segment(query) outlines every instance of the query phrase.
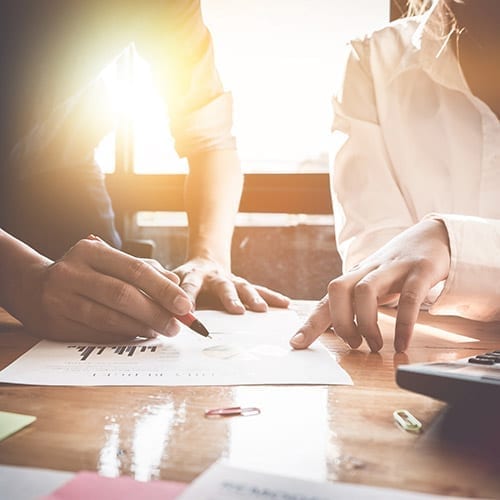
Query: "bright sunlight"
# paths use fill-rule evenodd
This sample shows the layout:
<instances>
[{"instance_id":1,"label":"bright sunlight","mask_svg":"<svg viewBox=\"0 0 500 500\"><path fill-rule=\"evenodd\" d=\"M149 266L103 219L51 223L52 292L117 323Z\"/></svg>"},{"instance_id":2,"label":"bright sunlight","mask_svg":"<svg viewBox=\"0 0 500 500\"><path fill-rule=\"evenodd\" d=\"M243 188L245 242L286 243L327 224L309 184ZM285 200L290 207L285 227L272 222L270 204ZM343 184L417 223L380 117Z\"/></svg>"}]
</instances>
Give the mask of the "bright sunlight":
<instances>
[{"instance_id":1,"label":"bright sunlight","mask_svg":"<svg viewBox=\"0 0 500 500\"><path fill-rule=\"evenodd\" d=\"M213 36L217 66L225 88L234 94L234 128L243 167L246 172L323 172L327 170L331 115L331 97L342 70L346 42L351 38L385 23L389 17L389 0L272 0L255 0L248 2L229 0L202 0L204 19ZM186 162L177 158L169 132L164 105L158 94L153 91L148 63L138 55L134 58L134 78L125 95L111 68L107 70L112 93L133 114L134 132L134 169L136 173L186 172ZM114 169L113 153L114 139L108 136L101 144L96 153L97 159L106 172Z\"/></svg>"}]
</instances>

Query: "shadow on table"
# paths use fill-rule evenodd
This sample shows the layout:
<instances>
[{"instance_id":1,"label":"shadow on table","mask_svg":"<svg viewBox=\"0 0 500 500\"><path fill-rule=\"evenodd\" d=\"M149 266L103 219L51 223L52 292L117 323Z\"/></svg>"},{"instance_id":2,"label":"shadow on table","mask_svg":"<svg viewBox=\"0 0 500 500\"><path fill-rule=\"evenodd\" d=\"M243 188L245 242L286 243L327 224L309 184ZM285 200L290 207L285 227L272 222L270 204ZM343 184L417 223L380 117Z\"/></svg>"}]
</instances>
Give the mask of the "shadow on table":
<instances>
[{"instance_id":1,"label":"shadow on table","mask_svg":"<svg viewBox=\"0 0 500 500\"><path fill-rule=\"evenodd\" d=\"M492 402L485 406L464 405L458 406L446 406L440 414L428 428L422 439L422 443L443 445L456 449L462 453L467 453L489 458L500 465L500 401Z\"/></svg>"}]
</instances>

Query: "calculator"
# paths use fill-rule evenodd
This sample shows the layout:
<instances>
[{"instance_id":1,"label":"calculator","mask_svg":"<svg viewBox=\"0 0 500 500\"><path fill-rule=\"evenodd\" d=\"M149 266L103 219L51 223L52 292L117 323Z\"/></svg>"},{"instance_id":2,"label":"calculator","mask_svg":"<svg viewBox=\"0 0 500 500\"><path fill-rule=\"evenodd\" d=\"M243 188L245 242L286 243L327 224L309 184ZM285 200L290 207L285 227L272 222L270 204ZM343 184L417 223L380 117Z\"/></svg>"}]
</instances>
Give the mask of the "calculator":
<instances>
[{"instance_id":1,"label":"calculator","mask_svg":"<svg viewBox=\"0 0 500 500\"><path fill-rule=\"evenodd\" d=\"M500 349L449 362L434 362L399 365L396 372L396 381L399 386L405 389L456 405L467 405L472 404L487 407L495 407L500 409Z\"/></svg>"}]
</instances>

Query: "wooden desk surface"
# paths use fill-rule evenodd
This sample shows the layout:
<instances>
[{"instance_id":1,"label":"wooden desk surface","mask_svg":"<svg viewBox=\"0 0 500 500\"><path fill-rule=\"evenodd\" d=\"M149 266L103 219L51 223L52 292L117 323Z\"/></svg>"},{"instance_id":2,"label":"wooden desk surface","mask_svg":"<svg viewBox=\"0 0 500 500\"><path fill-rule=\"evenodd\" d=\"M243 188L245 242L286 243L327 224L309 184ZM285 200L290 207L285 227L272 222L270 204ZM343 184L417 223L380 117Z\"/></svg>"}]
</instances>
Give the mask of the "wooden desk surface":
<instances>
[{"instance_id":1,"label":"wooden desk surface","mask_svg":"<svg viewBox=\"0 0 500 500\"><path fill-rule=\"evenodd\" d=\"M157 387L53 387L0 385L0 410L36 415L36 422L0 443L0 463L74 471L94 470L106 476L129 475L141 480L160 479L190 481L218 459L224 457L241 466L321 480L342 481L451 495L500 497L500 433L461 416L457 433L465 439L449 438L446 431L451 412L442 403L398 388L394 380L395 368L399 363L456 359L500 347L500 325L476 323L455 318L434 318L423 312L408 354L393 355L392 344L394 320L392 311L382 311L379 318L386 344L380 354L369 354L366 346L352 352L339 340L330 335L323 335L323 341L353 378L354 386ZM38 341L26 335L17 323L0 310L0 368L4 367ZM260 416L210 420L203 417L204 409L237 405L259 406L262 412ZM400 429L393 422L392 411L400 408L407 409L423 422L425 432L415 436Z\"/></svg>"}]
</instances>

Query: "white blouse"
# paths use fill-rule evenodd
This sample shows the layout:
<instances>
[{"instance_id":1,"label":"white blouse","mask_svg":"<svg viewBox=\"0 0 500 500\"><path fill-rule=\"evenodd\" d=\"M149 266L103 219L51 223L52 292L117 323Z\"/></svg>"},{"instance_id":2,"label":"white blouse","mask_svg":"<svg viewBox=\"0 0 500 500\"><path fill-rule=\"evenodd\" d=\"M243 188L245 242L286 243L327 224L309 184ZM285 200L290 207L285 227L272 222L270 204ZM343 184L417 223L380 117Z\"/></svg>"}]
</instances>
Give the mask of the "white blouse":
<instances>
[{"instance_id":1,"label":"white blouse","mask_svg":"<svg viewBox=\"0 0 500 500\"><path fill-rule=\"evenodd\" d=\"M481 320L500 320L500 122L490 108L471 93L450 43L432 34L433 12L424 16L399 20L363 38L351 42L341 91L334 98L333 146L331 179L337 243L345 271L371 254L400 232L424 218L432 217L443 221L448 231L451 249L451 268L444 287L430 309L431 313L461 316Z\"/></svg>"}]
</instances>

